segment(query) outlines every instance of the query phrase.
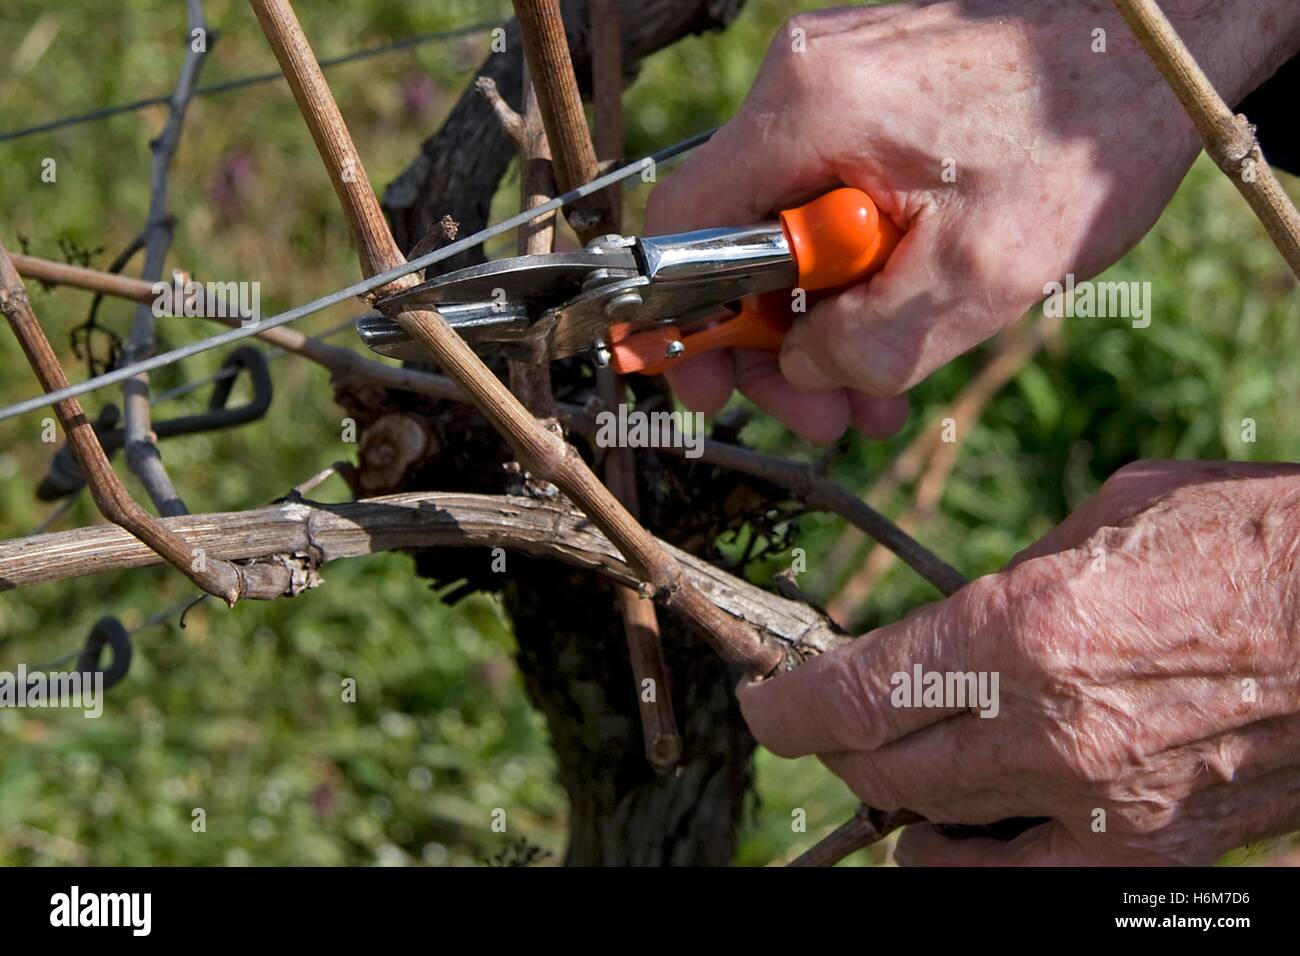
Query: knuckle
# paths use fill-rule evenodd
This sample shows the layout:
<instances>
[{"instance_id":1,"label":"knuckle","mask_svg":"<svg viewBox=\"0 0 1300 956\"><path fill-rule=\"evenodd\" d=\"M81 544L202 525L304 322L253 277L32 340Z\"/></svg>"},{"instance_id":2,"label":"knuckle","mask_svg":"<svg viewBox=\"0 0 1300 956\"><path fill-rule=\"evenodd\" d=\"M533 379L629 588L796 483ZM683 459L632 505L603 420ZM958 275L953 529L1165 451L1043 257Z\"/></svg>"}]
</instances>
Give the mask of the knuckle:
<instances>
[{"instance_id":1,"label":"knuckle","mask_svg":"<svg viewBox=\"0 0 1300 956\"><path fill-rule=\"evenodd\" d=\"M1158 463L1145 460L1137 460L1123 465L1111 474L1102 484L1098 492L1099 497L1112 498L1121 497L1134 483L1143 484L1150 480L1152 473L1153 467L1158 467Z\"/></svg>"},{"instance_id":2,"label":"knuckle","mask_svg":"<svg viewBox=\"0 0 1300 956\"><path fill-rule=\"evenodd\" d=\"M1145 785L1153 780L1151 755L1146 750L1140 715L1134 711L1131 701L1107 687L1090 684L1063 684L1041 710L1039 719L1047 723L1045 734L1047 745L1046 770L1074 791L1091 795L1111 805L1153 811L1169 793L1161 793L1161 787Z\"/></svg>"},{"instance_id":3,"label":"knuckle","mask_svg":"<svg viewBox=\"0 0 1300 956\"><path fill-rule=\"evenodd\" d=\"M1132 478L1136 474L1141 474L1146 472L1150 467L1152 463L1144 460L1137 460L1125 464L1112 473L1103 486L1122 481Z\"/></svg>"},{"instance_id":4,"label":"knuckle","mask_svg":"<svg viewBox=\"0 0 1300 956\"><path fill-rule=\"evenodd\" d=\"M735 387L748 396L753 398L755 394L761 394L774 384L773 378L777 375L774 366L763 363L747 363L735 362Z\"/></svg>"},{"instance_id":5,"label":"knuckle","mask_svg":"<svg viewBox=\"0 0 1300 956\"><path fill-rule=\"evenodd\" d=\"M822 367L837 381L873 397L890 398L902 395L919 382L931 369L932 362L928 343L936 330L930 323L899 323L889 314L881 313L879 304L873 301L868 285L863 284L843 291L815 305L809 315L808 330L802 341L811 353L815 352Z\"/></svg>"},{"instance_id":6,"label":"knuckle","mask_svg":"<svg viewBox=\"0 0 1300 956\"><path fill-rule=\"evenodd\" d=\"M1104 806L1108 814L1127 802L1120 795L1124 780L1136 757L1131 741L1123 736L1122 723L1111 720L1106 708L1084 694L1072 694L1053 698L1048 705L1038 710L1034 718L1039 728L1036 734L1035 761L1037 774L1049 781L1048 790L1077 805Z\"/></svg>"},{"instance_id":7,"label":"knuckle","mask_svg":"<svg viewBox=\"0 0 1300 956\"><path fill-rule=\"evenodd\" d=\"M971 640L974 635L996 634L1010 624L1014 610L1014 596L1007 586L1009 576L997 574L978 578L961 589L958 618L949 645L955 655L954 666L963 669L973 666ZM999 642L995 639L988 642L994 646Z\"/></svg>"},{"instance_id":8,"label":"knuckle","mask_svg":"<svg viewBox=\"0 0 1300 956\"><path fill-rule=\"evenodd\" d=\"M1054 774L1073 789L1097 793L1108 791L1117 779L1118 769L1108 727L1101 721L1087 704L1077 701L1065 701L1050 737L1053 743L1049 763Z\"/></svg>"},{"instance_id":9,"label":"knuckle","mask_svg":"<svg viewBox=\"0 0 1300 956\"><path fill-rule=\"evenodd\" d=\"M1145 792L1138 792L1130 787L1114 786L1106 788L1105 796L1110 807L1111 824L1116 832L1147 836L1165 830L1180 811L1181 801L1171 794L1155 789Z\"/></svg>"},{"instance_id":10,"label":"knuckle","mask_svg":"<svg viewBox=\"0 0 1300 956\"><path fill-rule=\"evenodd\" d=\"M1212 477L1221 472L1223 462L1189 462L1164 459L1140 459L1121 466L1101 485L1100 494L1115 498L1122 498L1131 496L1164 498L1177 493L1181 487L1191 481L1206 477Z\"/></svg>"},{"instance_id":11,"label":"knuckle","mask_svg":"<svg viewBox=\"0 0 1300 956\"><path fill-rule=\"evenodd\" d=\"M785 22L772 41L765 59L762 78L778 83L785 96L805 92L810 73L807 68L809 58L805 54L808 48L809 39L813 32L813 18L805 14L797 14Z\"/></svg>"},{"instance_id":12,"label":"knuckle","mask_svg":"<svg viewBox=\"0 0 1300 956\"><path fill-rule=\"evenodd\" d=\"M1074 580L1062 566L1062 559L1056 556L1048 556L1019 565L1007 574L1009 581L1006 599L1008 649L1012 656L1010 663L1022 671L1037 676L1046 690L1058 690L1068 676L1068 665L1072 655L1073 622L1078 615L1078 597Z\"/></svg>"},{"instance_id":13,"label":"knuckle","mask_svg":"<svg viewBox=\"0 0 1300 956\"><path fill-rule=\"evenodd\" d=\"M795 53L807 39L813 27L814 17L805 11L789 17L781 26L771 45L773 51L779 51L782 57Z\"/></svg>"}]
</instances>

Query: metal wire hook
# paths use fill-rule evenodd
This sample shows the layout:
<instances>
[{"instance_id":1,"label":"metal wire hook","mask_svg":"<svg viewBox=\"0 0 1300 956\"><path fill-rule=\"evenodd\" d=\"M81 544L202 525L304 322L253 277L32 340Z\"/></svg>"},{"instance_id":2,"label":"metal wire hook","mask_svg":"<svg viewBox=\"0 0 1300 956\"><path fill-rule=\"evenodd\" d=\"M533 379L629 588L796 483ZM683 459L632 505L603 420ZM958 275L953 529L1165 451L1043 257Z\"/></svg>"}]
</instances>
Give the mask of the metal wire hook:
<instances>
[{"instance_id":1,"label":"metal wire hook","mask_svg":"<svg viewBox=\"0 0 1300 956\"><path fill-rule=\"evenodd\" d=\"M235 349L224 360L221 373L216 377L207 412L156 422L153 429L158 439L230 428L261 418L269 408L273 394L273 385L264 353L254 346L246 345ZM84 485L83 472L66 442L55 455L45 476L37 487L37 499L44 501L56 501L80 490ZM105 409L94 427L105 452L110 456L122 447L125 441L125 429L116 426L117 413L111 406ZM234 408L225 407L240 370L248 373L253 394L248 402Z\"/></svg>"},{"instance_id":2,"label":"metal wire hook","mask_svg":"<svg viewBox=\"0 0 1300 956\"><path fill-rule=\"evenodd\" d=\"M128 633L117 617L107 616L97 621L90 632L85 646L77 657L77 669L86 674L103 673L103 689L107 689L121 682L129 670L133 654L133 650ZM100 668L100 658L105 647L110 647L112 654L111 664L106 668Z\"/></svg>"}]
</instances>

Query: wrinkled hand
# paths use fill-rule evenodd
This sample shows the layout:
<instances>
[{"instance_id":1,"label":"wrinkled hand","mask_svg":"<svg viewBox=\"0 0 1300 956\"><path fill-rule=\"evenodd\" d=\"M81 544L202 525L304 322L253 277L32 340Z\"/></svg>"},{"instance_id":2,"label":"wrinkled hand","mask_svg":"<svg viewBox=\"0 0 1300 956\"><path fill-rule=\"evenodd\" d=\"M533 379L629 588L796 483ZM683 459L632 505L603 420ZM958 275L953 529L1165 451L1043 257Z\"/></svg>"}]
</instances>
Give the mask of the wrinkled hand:
<instances>
[{"instance_id":1,"label":"wrinkled hand","mask_svg":"<svg viewBox=\"0 0 1300 956\"><path fill-rule=\"evenodd\" d=\"M937 822L987 823L1010 817L1051 817L1011 842L947 839L928 826L911 826L898 843L897 858L908 864L1209 864L1226 851L1256 839L1300 829L1300 466L1146 461L1117 472L1095 497L1001 573L978 579L956 594L786 674L739 690L744 716L759 741L783 757L815 753L869 805L887 810L906 806ZM916 664L925 672L998 674L996 717L950 707L901 707L900 672L911 681Z\"/></svg>"},{"instance_id":2,"label":"wrinkled hand","mask_svg":"<svg viewBox=\"0 0 1300 956\"><path fill-rule=\"evenodd\" d=\"M796 322L779 355L748 351L707 353L670 371L669 380L686 405L713 414L736 389L815 443L833 442L852 423L871 436L887 435L902 425L907 409L900 395L935 369L1012 322L1044 296L1044 286L1072 271L1082 281L1116 261L1150 228L1182 179L1199 147L1192 125L1108 3L1073 0L967 0L963 2L842 9L799 15L776 37L742 110L652 193L646 215L647 233L752 223L844 183L865 190L907 234L882 274L818 303ZM1236 35L1226 24L1246 19L1241 5L1200 5L1203 14L1177 19L1195 52L1227 90L1236 82L1218 56L1207 45ZM1106 29L1107 53L1092 51L1097 28Z\"/></svg>"}]
</instances>

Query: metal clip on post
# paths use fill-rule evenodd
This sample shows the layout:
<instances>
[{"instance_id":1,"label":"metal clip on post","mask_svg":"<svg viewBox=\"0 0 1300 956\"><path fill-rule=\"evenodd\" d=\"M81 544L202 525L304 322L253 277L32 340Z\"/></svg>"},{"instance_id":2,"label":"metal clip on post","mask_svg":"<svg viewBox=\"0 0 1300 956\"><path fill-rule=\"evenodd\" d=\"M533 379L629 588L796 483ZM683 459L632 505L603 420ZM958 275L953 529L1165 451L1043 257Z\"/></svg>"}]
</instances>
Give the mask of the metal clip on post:
<instances>
[{"instance_id":1,"label":"metal clip on post","mask_svg":"<svg viewBox=\"0 0 1300 956\"><path fill-rule=\"evenodd\" d=\"M261 418L269 408L274 390L263 352L254 346L241 346L229 354L222 365L222 370L234 370L236 374L218 376L209 400L207 412L156 422L153 429L158 439L230 428ZM38 486L37 499L44 501L55 501L79 491L85 484L79 465L66 443L55 455L47 473ZM94 427L105 451L110 457L124 446L125 430L115 426L119 415L115 407L106 406ZM225 407L240 369L247 372L253 393L249 402L234 408Z\"/></svg>"}]
</instances>

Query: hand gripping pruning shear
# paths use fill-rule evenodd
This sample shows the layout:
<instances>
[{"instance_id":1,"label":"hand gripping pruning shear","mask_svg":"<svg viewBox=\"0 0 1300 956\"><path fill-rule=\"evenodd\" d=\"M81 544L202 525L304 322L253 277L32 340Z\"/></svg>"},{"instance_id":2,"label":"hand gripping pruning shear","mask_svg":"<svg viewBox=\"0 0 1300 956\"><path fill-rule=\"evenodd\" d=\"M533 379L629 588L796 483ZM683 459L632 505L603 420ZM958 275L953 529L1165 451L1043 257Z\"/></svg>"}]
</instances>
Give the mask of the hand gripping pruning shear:
<instances>
[{"instance_id":1,"label":"hand gripping pruning shear","mask_svg":"<svg viewBox=\"0 0 1300 956\"><path fill-rule=\"evenodd\" d=\"M716 348L731 347L777 351L796 316L793 289L810 293L859 283L880 269L902 236L897 227L859 190L841 187L797 208L781 212L779 221L738 228L716 228L654 237L602 236L582 250L499 259L445 274L383 299L378 307L432 305L478 351L500 350L503 354L527 361L548 361L591 351L598 365L610 364L620 373L658 374L668 366ZM376 352L395 358L426 361L429 355L390 318L370 315L356 323L361 339Z\"/></svg>"}]
</instances>

